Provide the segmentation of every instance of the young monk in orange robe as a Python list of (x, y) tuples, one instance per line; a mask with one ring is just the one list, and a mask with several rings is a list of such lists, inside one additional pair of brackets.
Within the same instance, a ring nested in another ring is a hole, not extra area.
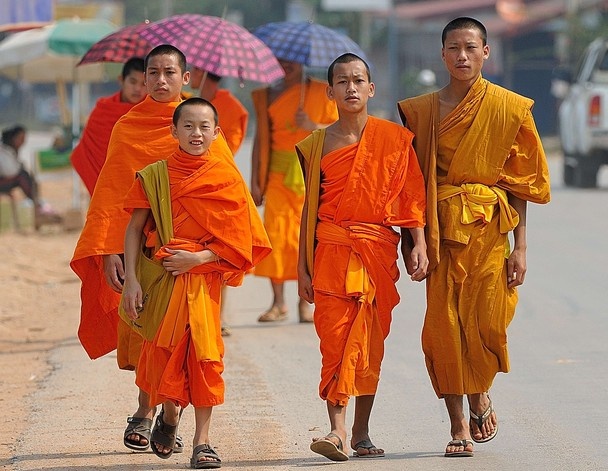
[[(251, 193), (257, 205), (264, 203), (264, 222), (273, 247), (273, 253), (255, 268), (255, 275), (270, 278), (273, 295), (272, 306), (258, 318), (259, 322), (270, 322), (286, 320), (288, 311), (284, 296), (284, 281), (297, 280), (297, 263), (300, 220), (304, 198), (304, 185), (294, 148), (295, 144), (309, 135), (312, 130), (327, 126), (338, 118), (335, 104), (328, 100), (325, 93), (326, 83), (310, 79), (303, 81), (302, 64), (279, 60), (285, 72), (285, 77), (277, 86), (255, 90), (252, 95), (257, 117), (257, 128), (252, 155)], [(300, 300), (298, 309), (300, 322), (311, 322), (310, 309), (305, 301)]]
[[(473, 442), (487, 442), (497, 434), (498, 423), (488, 392), (498, 372), (508, 372), (507, 328), (514, 315), (517, 298), (516, 287), (523, 283), (526, 272), (526, 202), (547, 203), (550, 198), (549, 176), (545, 154), (531, 112), (533, 101), (490, 83), (481, 76), (483, 62), (490, 56), (486, 29), (479, 21), (469, 18), (457, 18), (444, 27), (442, 56), (450, 77), (449, 84), (440, 91), (400, 102), (399, 107), (404, 123), (416, 134), (415, 147), (427, 184), (427, 238), (430, 267), (427, 285), (427, 307), (422, 337), (422, 343), (428, 371), (437, 396), (444, 399), (450, 417), (452, 438), (444, 454), (449, 457), (473, 456)], [(464, 418), (463, 395), (469, 401), (470, 419)], [(507, 234), (513, 232), (514, 247), (510, 247)]]
[(367, 101), (375, 93), (368, 65), (355, 54), (345, 54), (336, 59), (329, 68), (327, 96), (336, 102), (340, 119), (325, 130), (317, 131), (296, 146), (306, 178), (306, 199), (303, 210), (298, 267), (300, 297), (315, 304), (314, 323), (319, 338), (322, 360), (320, 397), (326, 401), (332, 430), (324, 437), (312, 439), (311, 450), (335, 461), (348, 460), (348, 455), (343, 451), (347, 436), (345, 420), (348, 397), (357, 396), (350, 444), (356, 457), (372, 458), (384, 456), (384, 450), (373, 445), (369, 435), (369, 420), (378, 384), (385, 340), (390, 330), (392, 310), (400, 301), (395, 284), (399, 276), (397, 264), (397, 248), (400, 238), (392, 226), (401, 227), (402, 234), (408, 232), (416, 243), (406, 257), (412, 280), (421, 281), (425, 276), (428, 263), (424, 234), (425, 191), (423, 178), (412, 146), (413, 135), (399, 125), (367, 115)]
[[(252, 199), (227, 147), (208, 148), (219, 134), (217, 112), (210, 102), (201, 98), (190, 98), (176, 107), (171, 134), (179, 140), (179, 148), (167, 160), (170, 195), (160, 195), (171, 200), (174, 237), (156, 253), (166, 269), (176, 277), (167, 311), (153, 341), (145, 340), (137, 373), (137, 384), (149, 393), (151, 404), (163, 404), (163, 412), (158, 416), (151, 437), (153, 451), (162, 458), (168, 458), (173, 452), (180, 411), (190, 403), (195, 407), (196, 429), (193, 441), (192, 468), (209, 467), (209, 462), (220, 463), (219, 458), (209, 443), (209, 427), (212, 407), (224, 403), (224, 384), (222, 379), (224, 346), (220, 333), (220, 291), (226, 275), (241, 275), (270, 252), (270, 244)], [(125, 310), (134, 321), (139, 318), (138, 307), (143, 304), (142, 293), (135, 270), (142, 232), (150, 216), (149, 199), (159, 197), (153, 185), (149, 187), (146, 177), (148, 167), (138, 173), (139, 178), (125, 200), (125, 208), (134, 208), (125, 238), (125, 264), (126, 272), (123, 303)], [(156, 234), (148, 232), (147, 239), (153, 238)]]
[(120, 117), (130, 110), (134, 105), (142, 101), (146, 95), (146, 88), (144, 82), (144, 58), (130, 58), (124, 65), (119, 80), (120, 90), (111, 96), (99, 98), (88, 119), (79, 142), (73, 151), (70, 158), (72, 165), (80, 177), (91, 196), (105, 160), (111, 133), (114, 125)]
[[(145, 75), (148, 97), (120, 118), (114, 127), (110, 140), (107, 157), (92, 196), (85, 224), (77, 244), (70, 266), (82, 280), (81, 297), (81, 316), (78, 334), (81, 342), (90, 357), (95, 359), (117, 349), (118, 366), (122, 369), (133, 370), (138, 364), (142, 341), (142, 337), (118, 317), (118, 307), (124, 274), (122, 257), (125, 231), (130, 218), (123, 208), (124, 198), (135, 179), (135, 172), (171, 153), (175, 145), (170, 129), (174, 109), (181, 101), (182, 87), (190, 80), (185, 57), (179, 49), (169, 45), (161, 45), (151, 51), (145, 59)], [(150, 430), (155, 411), (149, 404), (149, 399), (145, 391), (139, 390), (138, 409), (128, 421), (124, 436), (124, 446), (140, 451), (149, 448)], [(226, 144), (221, 137), (213, 143)]]

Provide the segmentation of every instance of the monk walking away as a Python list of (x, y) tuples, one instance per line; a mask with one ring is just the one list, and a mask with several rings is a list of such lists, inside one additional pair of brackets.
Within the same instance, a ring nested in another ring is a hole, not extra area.
[(298, 266), (299, 295), (305, 300), (315, 304), (314, 325), (319, 338), (322, 361), (319, 395), (326, 402), (331, 430), (327, 435), (313, 439), (310, 449), (336, 462), (349, 459), (344, 447), (347, 439), (346, 410), (350, 396), (356, 397), (350, 446), (357, 458), (376, 458), (384, 456), (384, 449), (374, 446), (369, 434), (369, 421), (378, 385), (385, 340), (389, 333), (393, 309), (400, 300), (395, 284), (399, 277), (397, 262), (400, 234), (392, 227), (400, 227), (402, 237), (407, 233), (414, 242), (403, 255), (412, 280), (421, 281), (425, 278), (428, 263), (424, 233), (425, 194), (424, 181), (412, 145), (413, 134), (397, 124), (368, 115), (367, 105), (375, 90), (368, 65), (355, 54), (344, 54), (329, 66), (327, 96), (336, 103), (340, 119), (327, 128), (315, 131), (296, 146), (306, 180), (306, 195), (302, 217)]
[[(441, 55), (449, 75), (449, 83), (439, 91), (399, 102), (398, 107), (405, 125), (415, 133), (415, 148), (427, 185), (427, 222), (426, 233), (430, 265), (427, 281), (427, 306), (422, 335), (422, 345), (429, 375), (436, 394), (445, 401), (451, 424), (451, 440), (444, 451), (447, 457), (473, 456), (473, 442), (484, 443), (496, 437), (499, 423), (489, 392), (496, 374), (510, 369), (507, 345), (507, 328), (513, 318), (518, 297), (516, 288), (524, 282), (527, 268), (526, 257), (527, 202), (548, 203), (551, 197), (547, 162), (532, 114), (533, 101), (491, 83), (482, 77), (482, 67), (490, 53), (485, 26), (474, 18), (460, 17), (448, 23), (443, 30)], [(464, 395), (468, 400), (469, 416), (464, 416)], [(512, 232), (513, 246), (508, 241)]]
[[(326, 85), (323, 81), (305, 77), (302, 63), (279, 60), (285, 74), (284, 79), (270, 87), (253, 90), (252, 98), (256, 113), (257, 125), (252, 154), (251, 192), (254, 200), (258, 206), (264, 204), (264, 223), (273, 247), (272, 253), (255, 270), (255, 275), (268, 278), (271, 285), (273, 300), (270, 308), (259, 316), (258, 322), (274, 322), (287, 320), (288, 314), (284, 289), (285, 282), (298, 279), (297, 261), (298, 257), (300, 222), (304, 200), (304, 183), (294, 146), (316, 129), (324, 127), (334, 122), (338, 117), (335, 105), (325, 94)], [(312, 323), (311, 309), (307, 302), (300, 298), (298, 302), (298, 322)]]
[[(150, 437), (152, 452), (165, 460), (172, 455), (176, 442), (177, 427), (182, 410), (189, 404), (194, 405), (196, 426), (193, 438), (193, 451), (190, 464), (195, 469), (220, 468), (221, 460), (210, 444), (210, 422), (213, 407), (224, 403), (224, 383), (222, 378), (224, 349), (220, 326), (220, 292), (225, 281), (233, 285), (240, 283), (244, 273), (270, 252), (270, 244), (246, 184), (237, 168), (227, 144), (210, 147), (220, 134), (217, 112), (211, 103), (201, 98), (189, 98), (175, 109), (171, 133), (179, 142), (179, 147), (165, 160), (150, 165), (137, 173), (137, 179), (125, 200), (125, 208), (133, 211), (125, 236), (125, 284), (123, 290), (122, 306), (132, 322), (145, 324), (146, 317), (139, 319), (145, 300), (136, 270), (142, 237), (153, 246), (166, 213), (161, 211), (161, 221), (156, 220), (151, 211), (151, 202), (169, 201), (173, 237), (154, 254), (174, 280), (168, 307), (152, 340), (144, 340), (135, 382), (150, 396), (150, 406), (163, 405)], [(168, 188), (158, 183), (158, 178), (168, 180)]]

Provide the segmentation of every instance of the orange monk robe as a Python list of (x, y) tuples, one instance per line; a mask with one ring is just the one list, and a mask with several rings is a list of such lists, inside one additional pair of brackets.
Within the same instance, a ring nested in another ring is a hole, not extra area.
[[(135, 106), (117, 122), (113, 130), (108, 149), (107, 159), (101, 172), (89, 206), (86, 221), (70, 265), (82, 281), (81, 294), (81, 317), (78, 335), (83, 346), (92, 359), (105, 355), (117, 348), (117, 335), (123, 348), (119, 348), (118, 366), (125, 369), (134, 369), (137, 364), (142, 339), (125, 323), (119, 320), (117, 308), (121, 297), (108, 286), (103, 275), (103, 255), (122, 254), (124, 250), (124, 236), (130, 217), (123, 207), (124, 198), (135, 179), (135, 172), (164, 156), (168, 155), (175, 149), (175, 140), (170, 133), (173, 113), (179, 102), (164, 103), (158, 102), (149, 97)], [(219, 136), (211, 146), (226, 145), (223, 137)]]
[(219, 117), (219, 124), (224, 134), (227, 143), (233, 155), (236, 155), (246, 135), (248, 119), (248, 111), (234, 95), (228, 89), (218, 89), (215, 96), (211, 102), (217, 110)]
[(106, 159), (106, 154), (113, 126), (121, 116), (128, 112), (135, 104), (121, 101), (121, 91), (110, 96), (100, 98), (96, 103), (89, 117), (79, 142), (73, 151), (70, 158), (72, 165), (80, 177), (90, 194), (92, 195), (96, 182)]
[(303, 179), (294, 149), (294, 145), (309, 135), (310, 131), (296, 127), (295, 118), (303, 95), (304, 99), (303, 110), (313, 122), (326, 125), (333, 123), (338, 117), (335, 103), (327, 98), (326, 91), (327, 83), (316, 80), (309, 80), (303, 84), (294, 85), (287, 89), (268, 106), (268, 88), (254, 91), (252, 95), (258, 121), (257, 140), (260, 151), (260, 165), (259, 169), (260, 185), (265, 194), (264, 223), (273, 247), (273, 252), (255, 268), (255, 275), (267, 277), (277, 282), (297, 279), (297, 265), (300, 221), (304, 199)]
[[(222, 378), (224, 349), (220, 326), (220, 293), (224, 277), (242, 279), (242, 275), (270, 252), (270, 244), (246, 184), (238, 170), (227, 147), (211, 148), (204, 156), (193, 156), (180, 150), (169, 156), (168, 163), (174, 238), (156, 254), (161, 257), (170, 255), (164, 248), (178, 248), (191, 251), (210, 250), (220, 257), (220, 261), (199, 266), (185, 274), (177, 276), (167, 312), (153, 341), (144, 341), (136, 379), (138, 386), (150, 394), (152, 404), (159, 404), (166, 400), (172, 400), (184, 407), (191, 403), (196, 407), (207, 407), (224, 403), (224, 384)], [(142, 185), (142, 181), (138, 178), (125, 200), (125, 208), (141, 208), (150, 207)], [(154, 246), (154, 233), (148, 235), (148, 245)]]
[(547, 203), (551, 197), (547, 162), (531, 112), (533, 101), (490, 83), (480, 77), (458, 107), (439, 121), (439, 95), (434, 93), (400, 102), (399, 109), (406, 125), (416, 134), (416, 150), (427, 184), (427, 239), (429, 259), (433, 270), (427, 280), (427, 309), (422, 339), (427, 367), (436, 395), (477, 393), (489, 390), (497, 372), (509, 372), (506, 328), (514, 316), (518, 291), (507, 288), (506, 256), (510, 253), (507, 233), (517, 226), (518, 214), (507, 202), (507, 193), (534, 203)]
[(425, 197), (424, 181), (412, 145), (413, 134), (394, 123), (369, 116), (361, 141), (321, 156), (326, 130), (314, 131), (311, 136), (298, 144), (296, 148), (306, 170), (306, 188), (308, 209), (305, 241), (309, 272), (312, 276), (315, 308), (314, 323), (319, 338), (322, 357), (321, 381), (319, 387), (320, 397), (334, 405), (346, 405), (350, 396), (372, 395), (376, 392), (384, 350), (384, 341), (389, 333), (393, 309), (400, 300), (395, 284), (398, 278), (397, 251), (400, 235), (392, 227), (424, 227)]

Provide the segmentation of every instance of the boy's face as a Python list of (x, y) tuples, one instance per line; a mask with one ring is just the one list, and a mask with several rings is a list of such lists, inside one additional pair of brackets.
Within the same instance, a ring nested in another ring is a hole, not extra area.
[(480, 32), (476, 29), (459, 29), (448, 32), (442, 50), (442, 58), (451, 77), (460, 81), (471, 82), (475, 80), (481, 72), (484, 62), (489, 56), (490, 49), (487, 43), (484, 47)]
[(120, 76), (119, 80), (121, 88), (121, 101), (134, 104), (138, 103), (144, 99), (147, 94), (143, 72), (133, 70), (125, 77)]
[(346, 111), (355, 112), (361, 111), (367, 104), (369, 98), (373, 97), (375, 92), (375, 87), (374, 83), (369, 81), (368, 75), (364, 63), (359, 60), (346, 63), (339, 63), (334, 66), (333, 75), (333, 85), (327, 87), (327, 94), (330, 99), (334, 100), (338, 109)]
[(181, 149), (191, 155), (203, 155), (209, 148), (219, 133), (219, 128), (216, 124), (213, 111), (210, 107), (202, 104), (187, 105), (182, 110), (176, 126), (172, 124), (171, 129), (172, 135), (178, 140)]
[(147, 93), (156, 101), (161, 102), (168, 102), (179, 101), (183, 85), (188, 84), (190, 73), (180, 69), (178, 58), (176, 54), (163, 54), (150, 57), (148, 60), (145, 76)]

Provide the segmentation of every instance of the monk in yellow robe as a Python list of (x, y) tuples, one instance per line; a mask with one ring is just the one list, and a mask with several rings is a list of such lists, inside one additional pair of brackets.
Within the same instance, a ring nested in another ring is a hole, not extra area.
[[(255, 276), (269, 277), (273, 293), (272, 306), (257, 319), (261, 322), (270, 322), (286, 320), (288, 311), (284, 295), (284, 281), (297, 280), (298, 243), (301, 213), (304, 201), (304, 182), (294, 149), (295, 144), (305, 138), (313, 130), (327, 126), (337, 119), (337, 111), (334, 103), (328, 99), (325, 92), (326, 84), (318, 80), (303, 78), (302, 64), (279, 60), (285, 72), (285, 77), (277, 86), (255, 90), (252, 94), (257, 120), (257, 128), (252, 155), (251, 191), (254, 200), (258, 206), (264, 203), (264, 223), (273, 247), (273, 252), (254, 269)], [(309, 305), (300, 299), (298, 309), (300, 322), (312, 322)]]
[[(449, 457), (473, 456), (473, 442), (486, 442), (497, 436), (498, 422), (488, 392), (498, 372), (508, 372), (507, 328), (514, 315), (517, 299), (516, 287), (523, 283), (526, 272), (526, 203), (549, 203), (550, 187), (546, 158), (531, 112), (533, 101), (488, 82), (481, 75), (482, 65), (489, 55), (486, 29), (479, 21), (469, 18), (457, 18), (444, 27), (442, 56), (450, 77), (449, 84), (437, 92), (401, 101), (398, 106), (405, 125), (416, 134), (415, 147), (427, 185), (427, 240), (430, 265), (427, 286), (427, 307), (422, 336), (422, 345), (429, 374), (437, 396), (444, 399), (450, 416), (452, 437), (444, 454)], [(464, 417), (463, 395), (469, 401), (470, 419)], [(513, 232), (513, 248), (509, 245), (508, 235)]]
[(120, 117), (130, 110), (134, 105), (142, 101), (146, 95), (146, 88), (144, 82), (144, 58), (131, 58), (124, 64), (119, 79), (120, 90), (109, 96), (100, 98), (96, 103), (88, 119), (79, 142), (72, 152), (70, 159), (73, 167), (79, 175), (91, 196), (99, 175), (105, 161), (111, 133), (114, 125)]
[(322, 363), (319, 393), (327, 405), (332, 430), (326, 436), (313, 439), (311, 450), (336, 462), (349, 459), (343, 448), (347, 437), (345, 418), (349, 398), (355, 395), (356, 401), (350, 445), (356, 457), (374, 458), (384, 456), (384, 450), (373, 445), (369, 435), (369, 420), (378, 384), (385, 340), (389, 333), (393, 308), (400, 302), (395, 284), (399, 277), (397, 264), (399, 235), (391, 226), (400, 227), (402, 232), (410, 234), (414, 243), (406, 257), (412, 280), (424, 280), (428, 263), (424, 235), (425, 190), (423, 177), (412, 146), (413, 134), (395, 123), (367, 115), (367, 101), (375, 92), (368, 65), (355, 54), (345, 54), (336, 59), (329, 68), (327, 94), (337, 105), (340, 119), (326, 129), (316, 131), (296, 146), (306, 178), (306, 199), (303, 210), (298, 268), (300, 297), (315, 304), (314, 325), (320, 340)]
[(150, 200), (171, 200), (173, 238), (157, 252), (166, 270), (176, 277), (166, 313), (153, 340), (145, 340), (137, 373), (137, 384), (148, 393), (152, 405), (163, 404), (163, 411), (157, 419), (151, 437), (152, 448), (155, 454), (165, 459), (173, 454), (180, 411), (190, 403), (195, 407), (196, 428), (193, 441), (192, 467), (210, 461), (219, 463), (220, 459), (209, 444), (209, 429), (212, 407), (224, 403), (224, 383), (222, 379), (224, 347), (220, 331), (220, 294), (224, 279), (241, 281), (242, 274), (270, 252), (270, 244), (255, 205), (226, 145), (209, 148), (219, 135), (217, 112), (208, 100), (196, 97), (182, 102), (175, 110), (171, 135), (179, 140), (179, 149), (170, 156), (166, 163), (170, 194), (164, 194), (149, 182), (151, 168), (165, 163), (160, 161), (138, 172), (138, 178), (125, 200), (125, 208), (134, 209), (125, 237), (125, 280), (123, 306), (133, 321), (139, 320), (138, 308), (144, 301), (135, 269), (143, 231), (152, 242), (157, 235), (154, 230), (144, 230), (151, 217)]
[[(80, 341), (90, 358), (95, 359), (116, 349), (118, 365), (121, 369), (134, 370), (138, 364), (142, 341), (142, 337), (118, 317), (118, 308), (124, 275), (124, 270), (122, 258), (125, 232), (130, 217), (123, 207), (123, 201), (135, 178), (135, 172), (168, 155), (174, 150), (175, 142), (170, 133), (173, 111), (182, 100), (181, 95), (183, 85), (188, 84), (189, 76), (185, 56), (179, 49), (169, 45), (161, 45), (151, 51), (145, 59), (145, 73), (148, 96), (118, 120), (113, 129), (108, 148), (107, 158), (100, 174), (91, 199), (86, 220), (71, 262), (71, 267), (81, 280), (81, 316), (78, 334)], [(155, 409), (149, 405), (149, 399), (145, 391), (139, 390), (138, 409), (128, 421), (124, 436), (124, 444), (129, 448), (140, 451), (148, 448), (151, 427)]]

